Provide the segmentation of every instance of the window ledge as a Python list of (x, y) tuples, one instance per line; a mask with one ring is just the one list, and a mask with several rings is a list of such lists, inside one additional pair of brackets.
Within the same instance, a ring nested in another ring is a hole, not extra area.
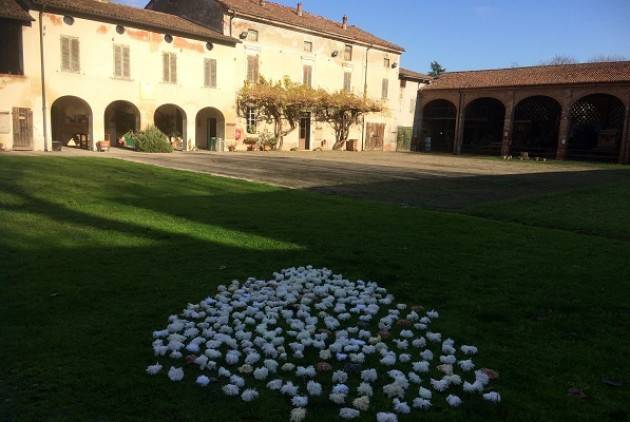
[(26, 79), (26, 75), (22, 74), (0, 73), (0, 77), (6, 77), (15, 78)]

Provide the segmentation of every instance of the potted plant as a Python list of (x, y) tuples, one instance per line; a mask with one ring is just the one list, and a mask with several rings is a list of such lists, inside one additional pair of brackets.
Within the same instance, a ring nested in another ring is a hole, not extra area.
[(243, 142), (247, 147), (247, 150), (250, 151), (254, 151), (255, 147), (258, 142), (258, 138), (252, 137), (246, 137)]

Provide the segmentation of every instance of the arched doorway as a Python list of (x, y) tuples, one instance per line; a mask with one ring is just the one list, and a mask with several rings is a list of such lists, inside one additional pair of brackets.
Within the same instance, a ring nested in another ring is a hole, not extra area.
[(154, 114), (154, 125), (169, 138), (175, 149), (185, 149), (186, 131), (186, 115), (183, 109), (173, 104), (166, 104), (157, 108)]
[(570, 111), (570, 126), (567, 149), (567, 158), (581, 160), (607, 161), (612, 162), (617, 161), (619, 157), (621, 139), (623, 132), (625, 108), (622, 102), (617, 97), (607, 94), (593, 94), (582, 98), (573, 105)]
[(214, 107), (207, 107), (202, 109), (197, 113), (196, 120), (196, 134), (195, 145), (200, 149), (208, 149), (209, 141), (212, 138), (218, 138), (225, 139), (225, 120), (222, 113)]
[(447, 100), (440, 99), (429, 102), (423, 109), (422, 128), (423, 126), (421, 143), (419, 148), (420, 152), (426, 150), (425, 138), (430, 136), (431, 140), (430, 151), (445, 152), (453, 152), (456, 122), (457, 110), (454, 104)]
[(63, 96), (54, 101), (51, 108), (51, 116), (52, 138), (53, 143), (59, 143), (64, 146), (68, 146), (85, 149), (91, 149), (93, 138), (92, 128), (93, 124), (92, 111), (88, 103), (79, 97), (71, 96)]
[(119, 140), (127, 133), (131, 131), (139, 131), (141, 127), (140, 113), (136, 106), (129, 102), (120, 100), (113, 102), (107, 106), (104, 117), (105, 131), (105, 139), (111, 140), (111, 145), (119, 145)]
[(553, 98), (546, 96), (532, 96), (525, 99), (518, 103), (514, 112), (514, 116), (511, 154), (518, 154), (527, 152), (530, 155), (548, 158), (555, 158), (558, 144), (559, 129), (561, 114), (561, 105)]
[(461, 149), (463, 153), (468, 153), (490, 155), (499, 155), (501, 151), (502, 138), (505, 116), (505, 107), (500, 101), (494, 98), (487, 97), (474, 100), (466, 107), (465, 114), (464, 128), (462, 145)]

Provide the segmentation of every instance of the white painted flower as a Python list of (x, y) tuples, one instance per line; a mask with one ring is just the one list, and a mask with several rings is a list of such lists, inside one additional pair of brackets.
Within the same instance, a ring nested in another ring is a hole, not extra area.
[(204, 375), (201, 375), (197, 377), (196, 382), (199, 385), (203, 387), (207, 386), (210, 382), (209, 378), (208, 377)]
[(339, 412), (339, 417), (346, 420), (354, 419), (360, 416), (360, 411), (352, 408), (346, 408), (341, 408)]
[(184, 372), (182, 368), (171, 367), (168, 372), (168, 376), (170, 380), (176, 382), (181, 381), (184, 377)]
[(156, 364), (148, 366), (146, 369), (146, 372), (150, 375), (155, 375), (161, 371), (162, 367), (162, 365), (158, 363), (156, 363)]
[(483, 398), (488, 401), (492, 402), (497, 403), (501, 401), (501, 397), (499, 393), (492, 391), (484, 394), (483, 393)]
[(447, 396), (446, 400), (450, 407), (458, 407), (462, 404), (462, 400), (457, 396), (452, 394)]

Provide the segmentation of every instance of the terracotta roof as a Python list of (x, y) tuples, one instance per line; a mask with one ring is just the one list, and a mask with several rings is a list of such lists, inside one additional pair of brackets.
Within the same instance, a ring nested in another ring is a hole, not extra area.
[(434, 79), (425, 89), (435, 90), (517, 86), (555, 85), (568, 84), (624, 82), (630, 82), (630, 61), (622, 61), (620, 62), (608, 62), (526, 67), (503, 69), (455, 72), (447, 72)]
[(421, 81), (427, 81), (431, 80), (431, 77), (425, 74), (409, 70), (401, 67), (399, 70), (399, 78), (401, 79), (405, 79)]
[(186, 19), (173, 15), (155, 11), (126, 6), (118, 4), (93, 0), (31, 0), (35, 6), (44, 6), (48, 11), (68, 13), (78, 17), (85, 17), (94, 19), (111, 21), (137, 27), (161, 31), (167, 33), (203, 40), (210, 39), (216, 41), (234, 43), (239, 41), (201, 25), (196, 24)]
[(350, 39), (364, 43), (373, 44), (377, 46), (396, 51), (405, 51), (402, 47), (377, 37), (353, 25), (348, 25), (347, 29), (343, 29), (341, 21), (336, 21), (303, 11), (302, 16), (297, 15), (296, 8), (290, 7), (267, 1), (262, 6), (260, 0), (216, 0), (220, 3), (239, 14), (265, 19), (295, 26), (338, 37)]
[(0, 18), (5, 18), (22, 21), (29, 22), (33, 20), (33, 19), (25, 9), (15, 0), (0, 0)]

